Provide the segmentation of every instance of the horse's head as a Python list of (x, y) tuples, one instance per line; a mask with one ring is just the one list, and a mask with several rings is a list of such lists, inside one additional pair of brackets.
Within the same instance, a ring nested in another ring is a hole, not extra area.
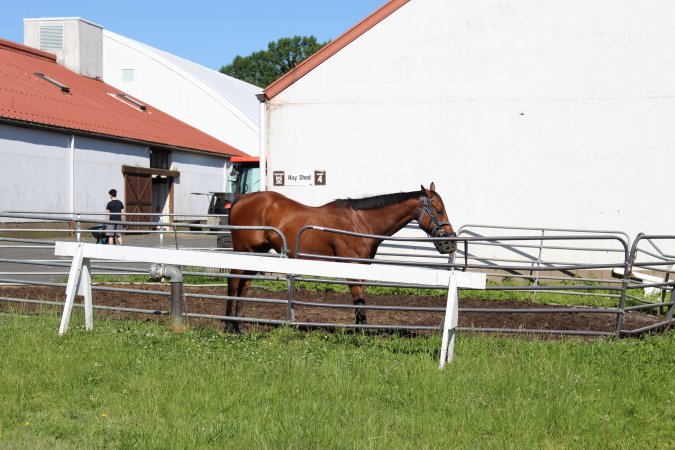
[[(421, 185), (421, 193), (420, 202), (417, 219), (420, 227), (431, 237), (449, 237), (453, 238), (457, 236), (449, 222), (443, 201), (439, 194), (435, 192), (435, 186), (433, 181), (428, 189)], [(439, 253), (446, 254), (456, 251), (457, 247), (456, 241), (443, 241), (439, 240), (433, 242)]]

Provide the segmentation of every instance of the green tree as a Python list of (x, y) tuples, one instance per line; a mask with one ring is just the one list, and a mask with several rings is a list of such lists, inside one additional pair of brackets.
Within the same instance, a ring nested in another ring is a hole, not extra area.
[(324, 46), (329, 42), (319, 43), (315, 36), (304, 37), (297, 36), (290, 38), (282, 38), (274, 42), (270, 42), (267, 49), (255, 52), (246, 57), (236, 56), (231, 64), (221, 67), (220, 72), (261, 87), (266, 87)]

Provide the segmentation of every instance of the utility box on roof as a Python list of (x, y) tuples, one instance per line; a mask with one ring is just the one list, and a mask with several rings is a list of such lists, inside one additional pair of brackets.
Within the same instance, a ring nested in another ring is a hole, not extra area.
[(28, 46), (56, 54), (58, 63), (75, 72), (90, 78), (101, 78), (103, 74), (103, 30), (101, 26), (92, 22), (76, 17), (70, 18), (48, 18), (24, 19), (24, 43)]

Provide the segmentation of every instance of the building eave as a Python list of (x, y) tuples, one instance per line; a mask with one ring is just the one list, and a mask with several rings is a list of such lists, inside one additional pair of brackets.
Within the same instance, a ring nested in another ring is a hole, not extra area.
[[(71, 129), (52, 125), (30, 122), (0, 117), (0, 124), (51, 132), (105, 140), (115, 142), (138, 145), (141, 146), (167, 150), (172, 150), (190, 153), (195, 153), (226, 158), (230, 158), (233, 156), (242, 156), (237, 153), (224, 153), (202, 149), (178, 146), (148, 141), (140, 140), (82, 130)], [(245, 154), (243, 151), (239, 153)]]
[(265, 98), (268, 100), (273, 98), (320, 65), (376, 25), (410, 1), (411, 0), (391, 0), (345, 33), (318, 51), (284, 75), (268, 86), (264, 91)]

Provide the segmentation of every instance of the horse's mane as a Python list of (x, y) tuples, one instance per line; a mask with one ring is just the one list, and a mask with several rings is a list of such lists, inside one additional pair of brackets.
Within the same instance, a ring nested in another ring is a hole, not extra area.
[(358, 210), (371, 210), (398, 204), (420, 196), (422, 191), (413, 191), (411, 192), (402, 192), (354, 199), (350, 198), (334, 200), (331, 204), (337, 207)]

